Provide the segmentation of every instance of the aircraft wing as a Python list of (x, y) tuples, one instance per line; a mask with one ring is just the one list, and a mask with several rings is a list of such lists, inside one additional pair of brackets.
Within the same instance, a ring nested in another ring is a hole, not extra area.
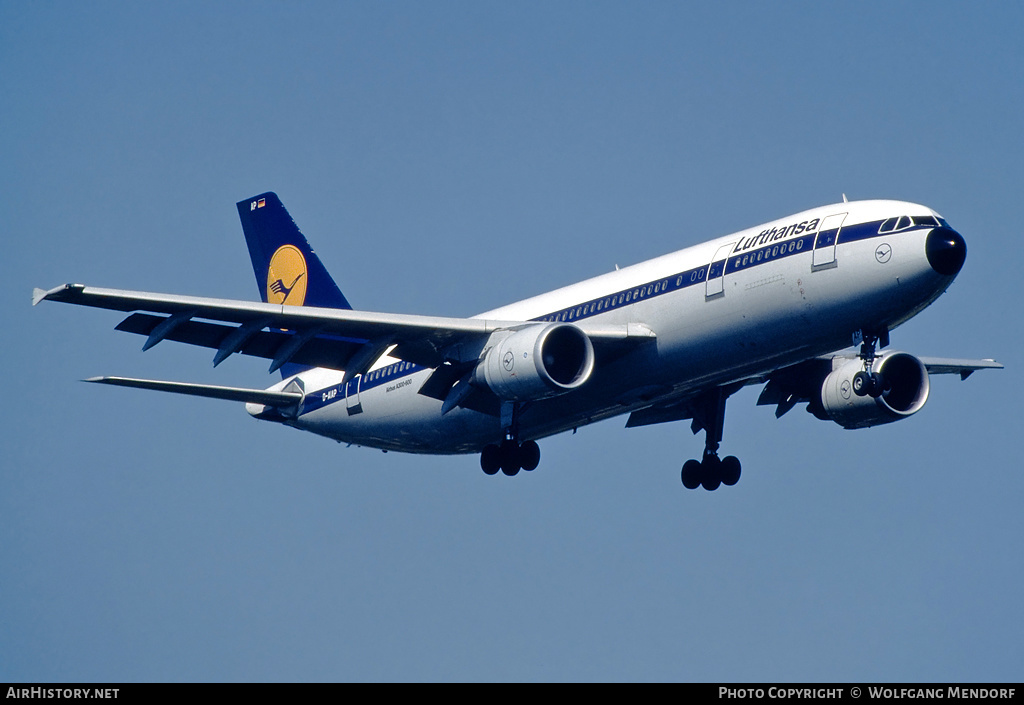
[[(807, 402), (819, 394), (821, 381), (831, 370), (833, 356), (854, 358), (858, 355), (852, 351), (841, 351), (832, 355), (813, 358), (766, 374), (747, 378), (723, 386), (722, 390), (727, 397), (744, 386), (767, 383), (759, 397), (757, 405), (776, 405), (776, 417), (781, 417), (798, 403)], [(704, 427), (699, 417), (705, 397), (710, 390), (705, 389), (665, 404), (657, 404), (631, 413), (625, 426), (634, 427), (682, 420), (695, 419), (692, 428), (695, 434)], [(919, 357), (929, 374), (959, 374), (963, 381), (976, 371), (987, 369), (1002, 369), (1004, 365), (992, 359), (976, 359)]]
[(930, 374), (960, 374), (962, 381), (968, 378), (973, 372), (984, 369), (1001, 369), (1005, 366), (992, 359), (979, 359), (981, 360), (923, 357), (919, 358)]
[[(271, 373), (287, 362), (346, 371), (346, 380), (366, 370), (390, 347), (389, 356), (426, 367), (439, 367), (456, 346), (466, 345), (465, 357), (474, 359), (491, 333), (499, 330), (518, 328), (531, 322), (439, 317), (298, 306), (89, 287), (81, 284), (69, 284), (49, 290), (34, 289), (33, 306), (42, 301), (55, 301), (133, 313), (118, 324), (117, 330), (148, 336), (144, 350), (166, 339), (216, 349), (214, 365), (237, 353), (271, 359)], [(614, 346), (628, 340), (649, 340), (655, 335), (646, 327), (580, 327), (596, 346)]]

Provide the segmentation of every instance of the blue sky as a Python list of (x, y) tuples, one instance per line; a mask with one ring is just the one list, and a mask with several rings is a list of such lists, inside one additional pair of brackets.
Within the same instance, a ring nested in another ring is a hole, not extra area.
[[(0, 681), (383, 680), (1020, 681), (1022, 672), (1020, 421), (1022, 382), (1018, 211), (1024, 114), (1024, 10), (1016, 3), (530, 3), (26, 3), (0, 0), (0, 223), (11, 271), (1, 284), (8, 391), (0, 433)], [(464, 316), (849, 195), (923, 202), (943, 214), (968, 240), (968, 263), (946, 295), (891, 336), (894, 348), (922, 355), (996, 357), (1007, 369), (960, 380), (937, 377), (926, 409), (902, 423), (852, 433), (797, 410), (777, 421), (748, 388), (730, 399), (723, 448), (745, 463), (741, 484), (712, 493), (682, 489), (678, 468), (703, 447), (685, 423), (626, 430), (620, 418), (543, 441), (541, 468), (514, 478), (484, 476), (474, 456), (431, 458), (353, 448), (249, 418), (240, 405), (80, 384), (85, 376), (116, 374), (250, 386), (270, 384), (265, 361), (234, 358), (213, 370), (209, 352), (167, 342), (141, 355), (141, 339), (112, 331), (117, 314), (53, 304), (29, 307), (30, 289), (75, 281), (101, 286), (237, 298), (258, 297), (233, 203), (265, 190), (277, 191), (355, 308)]]

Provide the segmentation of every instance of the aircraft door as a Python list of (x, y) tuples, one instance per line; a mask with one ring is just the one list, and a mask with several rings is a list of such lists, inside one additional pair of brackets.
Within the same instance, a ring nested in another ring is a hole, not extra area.
[(348, 382), (345, 389), (346, 399), (346, 404), (348, 415), (354, 415), (362, 412), (360, 400), (360, 388), (363, 375), (360, 374)]
[(840, 213), (826, 217), (819, 228), (815, 241), (812, 257), (812, 271), (836, 267), (836, 246), (841, 228), (847, 213)]
[(713, 259), (708, 268), (706, 278), (706, 300), (719, 297), (724, 295), (724, 276), (729, 254), (733, 249), (736, 243), (735, 242), (719, 247)]

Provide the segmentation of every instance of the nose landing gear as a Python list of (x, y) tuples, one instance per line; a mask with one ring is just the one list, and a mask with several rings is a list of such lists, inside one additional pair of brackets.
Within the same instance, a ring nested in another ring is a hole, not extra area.
[(880, 335), (866, 331), (858, 331), (854, 336), (855, 343), (859, 337), (861, 341), (860, 357), (864, 363), (865, 369), (855, 374), (852, 383), (854, 393), (859, 396), (870, 396), (874, 398), (880, 397), (888, 388), (887, 382), (880, 373), (872, 371), (872, 367), (875, 360), (875, 349), (876, 343), (880, 343), (882, 348), (889, 344), (888, 330), (884, 330)]

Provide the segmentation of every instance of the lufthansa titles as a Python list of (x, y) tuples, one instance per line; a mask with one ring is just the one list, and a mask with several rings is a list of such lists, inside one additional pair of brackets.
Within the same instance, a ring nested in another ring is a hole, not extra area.
[(791, 224), (787, 226), (777, 227), (764, 230), (757, 235), (740, 239), (733, 251), (733, 254), (744, 252), (750, 249), (795, 236), (816, 231), (820, 224), (820, 217), (810, 220)]

